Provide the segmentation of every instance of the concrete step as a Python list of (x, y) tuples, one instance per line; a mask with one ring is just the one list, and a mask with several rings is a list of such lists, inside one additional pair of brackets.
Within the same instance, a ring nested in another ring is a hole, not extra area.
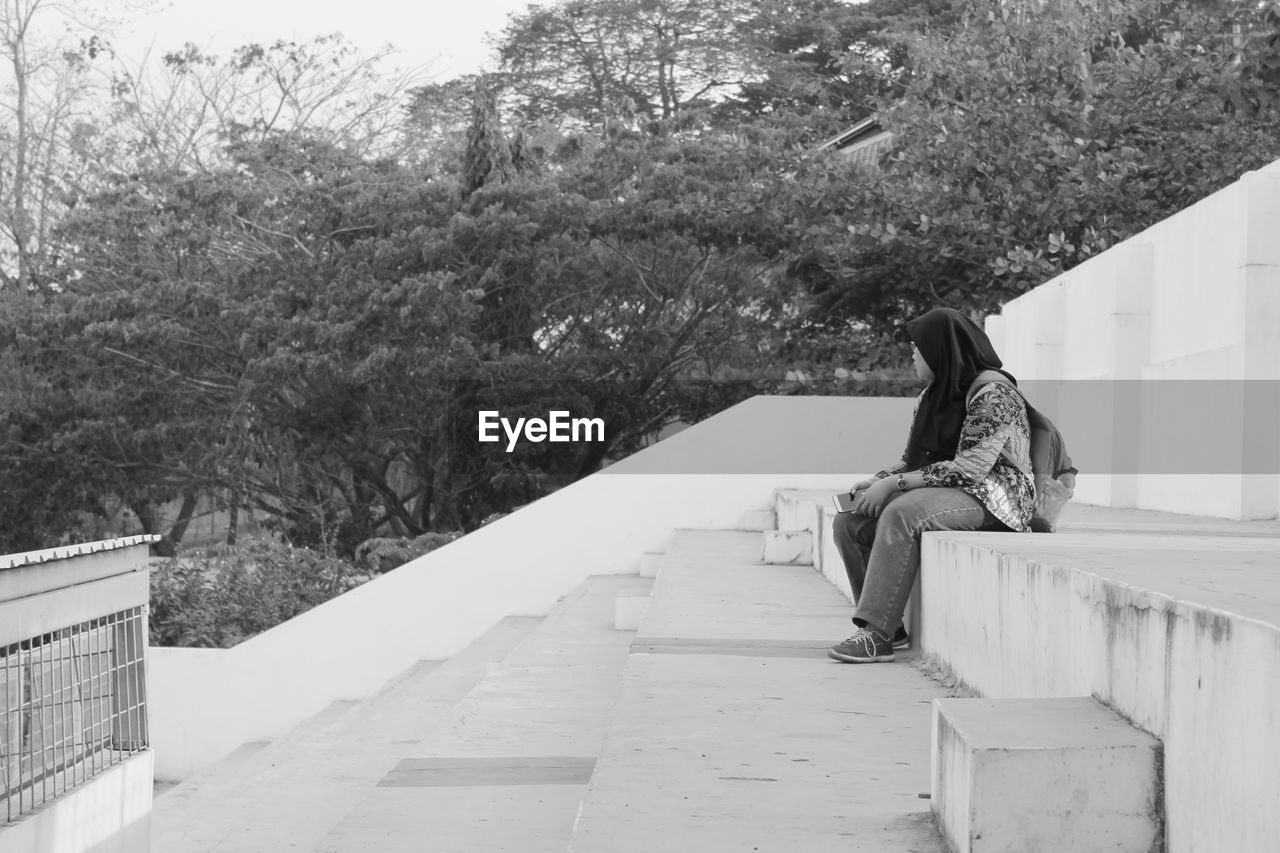
[(423, 661), (367, 700), (336, 702), (276, 742), (246, 745), (231, 756), (177, 784), (155, 800), (152, 822), (152, 850), (176, 853), (203, 851), (261, 851), (310, 849), (304, 845), (335, 820), (335, 810), (350, 804), (352, 788), (360, 789), (383, 775), (404, 747), (394, 741), (438, 724), (475, 685), (542, 620), (531, 617), (513, 617), (503, 620), (449, 661)]
[(763, 562), (770, 564), (785, 565), (813, 565), (813, 537), (809, 530), (776, 530), (763, 532)]
[(1280, 835), (1280, 779), (1273, 758), (1280, 750), (1280, 586), (1280, 540), (1275, 522), (1249, 523), (1160, 518), (1158, 513), (1116, 512), (1130, 527), (1121, 529), (1093, 507), (1089, 525), (1066, 525), (1056, 534), (926, 533), (922, 549), (923, 626), (917, 637), (933, 663), (950, 678), (990, 698), (1093, 696), (1163, 741), (1168, 850), (1270, 851)]
[(848, 598), (852, 593), (843, 564), (836, 549), (832, 535), (832, 525), (836, 516), (836, 509), (832, 497), (835, 490), (793, 489), (778, 489), (775, 499), (779, 530), (807, 530), (810, 534), (810, 563)]
[(934, 765), (931, 806), (944, 838), (956, 853), (984, 851), (1035, 851), (1039, 853), (1073, 853), (1084, 850), (1105, 850), (1117, 853), (1149, 853), (1163, 846), (1162, 767), (1160, 742), (1090, 697), (1046, 699), (1002, 699), (954, 698), (934, 701)]
[(660, 571), (664, 553), (660, 552), (646, 552), (641, 557), (639, 569), (639, 574), (641, 577), (652, 578), (656, 577)]
[(641, 623), (647, 607), (651, 588), (638, 588), (628, 587), (617, 592), (615, 596), (614, 626), (615, 630), (628, 631), (635, 631)]
[[(780, 532), (765, 534), (765, 562), (785, 563), (790, 562), (810, 564), (846, 598), (852, 601), (853, 595), (845, 566), (835, 545), (832, 530), (837, 514), (831, 490), (793, 489), (780, 489), (775, 493)], [(920, 620), (920, 581), (918, 576), (913, 585), (903, 617), (904, 626), (914, 639)], [(792, 531), (783, 531), (783, 522), (797, 527)]]
[(931, 701), (948, 693), (905, 660), (895, 663), (852, 667), (826, 658), (826, 647), (852, 633), (850, 605), (811, 567), (762, 565), (759, 533), (723, 531), (678, 531), (669, 548), (626, 667), (617, 708), (576, 822), (570, 850), (580, 853), (646, 853), (654, 849), (713, 851), (769, 850), (840, 851), (943, 851), (922, 792), (929, 791)]
[(372, 850), (388, 853), (430, 850), (471, 853), (511, 850), (564, 853), (575, 815), (611, 717), (632, 633), (614, 630), (614, 608), (618, 592), (643, 587), (644, 579), (633, 576), (592, 576), (570, 595), (457, 705), (442, 724), (416, 742), (404, 744), (385, 774), (352, 798), (345, 812), (317, 842), (302, 849), (331, 853)]
[(778, 528), (784, 530), (797, 530), (806, 529), (816, 535), (818, 518), (823, 508), (832, 506), (832, 496), (838, 489), (784, 489), (776, 490), (775, 501)]

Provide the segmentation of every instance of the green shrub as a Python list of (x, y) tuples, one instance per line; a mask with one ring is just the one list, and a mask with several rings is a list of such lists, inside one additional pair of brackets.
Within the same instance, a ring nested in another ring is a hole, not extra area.
[(158, 646), (229, 647), (285, 621), (364, 582), (369, 576), (345, 561), (308, 549), (272, 542), (252, 542), (198, 555), (184, 555), (153, 565), (151, 576), (150, 643)]
[(357, 563), (379, 573), (383, 573), (419, 557), (455, 540), (462, 535), (458, 530), (446, 533), (428, 532), (415, 538), (374, 538), (365, 541), (356, 548), (355, 557)]

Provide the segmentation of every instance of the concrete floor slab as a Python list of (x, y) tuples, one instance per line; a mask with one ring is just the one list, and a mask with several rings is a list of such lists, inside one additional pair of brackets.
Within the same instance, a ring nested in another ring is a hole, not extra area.
[(278, 742), (269, 744), (247, 758), (217, 764), (156, 797), (152, 818), (152, 851), (167, 853), (268, 853), (311, 849), (358, 802), (358, 794), (373, 787), (416, 744), (443, 721), (462, 698), (542, 620), (522, 617), (504, 620), (452, 660), (421, 665), (368, 700), (339, 714), (330, 709)]
[(808, 660), (765, 658), (636, 654), (629, 667), (617, 718), (585, 799), (571, 850), (584, 852), (649, 851), (661, 837), (683, 849), (705, 851), (939, 851), (943, 849), (929, 817), (928, 802), (918, 795), (929, 790), (930, 701), (947, 693), (906, 663), (859, 666), (842, 665), (816, 655)]
[(378, 787), (464, 787), (487, 786), (587, 784), (596, 763), (594, 757), (567, 756), (519, 757), (486, 756), (482, 757), (436, 757), (403, 759), (378, 783)]
[[(354, 795), (347, 811), (318, 842), (303, 849), (326, 853), (365, 851), (429, 853), (564, 852), (588, 776), (581, 768), (595, 763), (611, 719), (632, 633), (613, 629), (613, 604), (618, 591), (647, 585), (635, 576), (591, 577), (458, 703), (443, 724), (416, 743), (403, 746), (399, 761), (386, 772), (406, 778), (405, 768), (453, 768), (453, 785), (436, 775), (429, 785), (371, 785)], [(529, 784), (547, 780), (548, 757), (559, 758), (557, 784)], [(487, 780), (476, 774), (486, 767)], [(542, 778), (531, 778), (529, 767)]]
[(647, 615), (636, 635), (637, 643), (659, 638), (827, 640), (830, 645), (852, 633), (852, 607), (810, 566), (774, 566), (761, 562), (761, 534), (732, 531), (678, 531), (666, 556), (663, 571), (653, 589)]
[(850, 604), (811, 567), (761, 566), (758, 538), (745, 533), (682, 531), (675, 536), (629, 661), (614, 722), (583, 804), (571, 849), (580, 853), (606, 853), (668, 849), (708, 851), (942, 851), (923, 793), (929, 790), (931, 701), (948, 693), (911, 665), (909, 655), (898, 663), (855, 666), (827, 659), (826, 647), (852, 632)]
[(377, 796), (364, 801), (319, 843), (306, 849), (321, 853), (564, 853), (582, 791), (583, 785), (403, 788), (379, 790)]

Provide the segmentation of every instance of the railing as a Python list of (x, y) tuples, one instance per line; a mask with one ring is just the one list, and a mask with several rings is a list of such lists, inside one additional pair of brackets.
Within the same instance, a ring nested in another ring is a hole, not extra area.
[(145, 667), (148, 583), (146, 563), (148, 536), (0, 558), (0, 779), (3, 789), (0, 818), (9, 823), (84, 783), (148, 746)]

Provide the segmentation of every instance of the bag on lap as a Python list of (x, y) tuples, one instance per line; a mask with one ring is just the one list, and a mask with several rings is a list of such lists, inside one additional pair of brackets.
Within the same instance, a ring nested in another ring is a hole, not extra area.
[[(1030, 455), (1036, 493), (1036, 502), (1030, 524), (1032, 532), (1052, 532), (1062, 510), (1073, 495), (1077, 471), (1066, 449), (1062, 434), (1051, 420), (1032, 405), (1018, 387), (1009, 383), (1018, 392), (1026, 407), (1030, 431)], [(978, 388), (992, 381), (1006, 381), (1002, 379), (978, 379), (970, 388), (967, 399), (971, 399)]]

